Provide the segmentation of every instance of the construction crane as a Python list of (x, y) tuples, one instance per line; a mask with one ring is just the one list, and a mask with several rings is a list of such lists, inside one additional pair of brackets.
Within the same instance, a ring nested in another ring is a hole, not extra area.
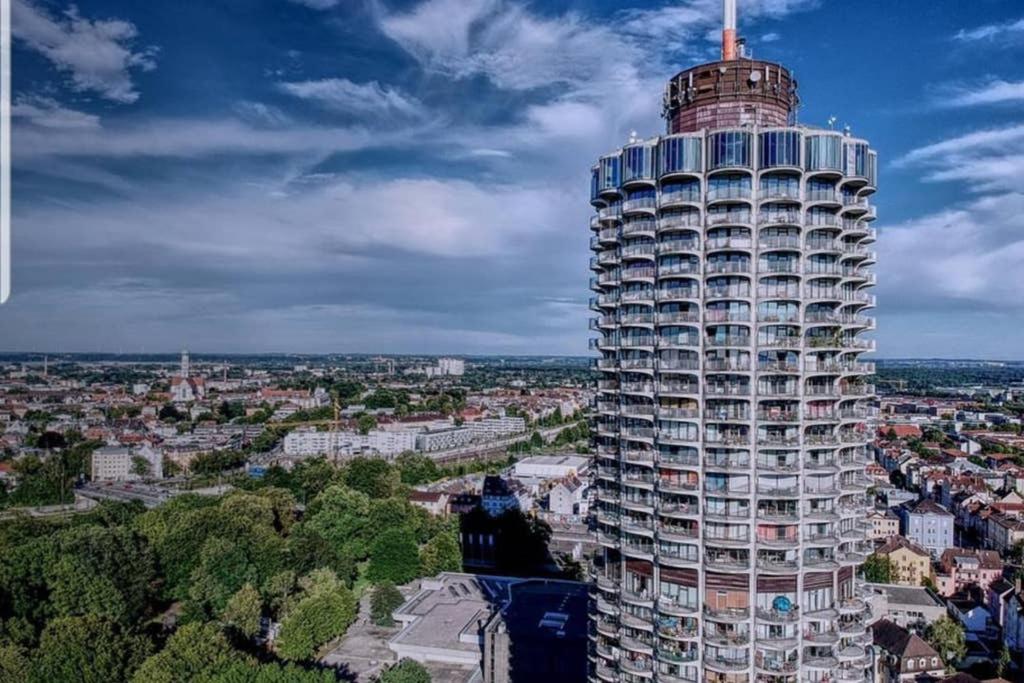
[(338, 463), (339, 438), (338, 435), (340, 426), (341, 408), (339, 400), (335, 397), (333, 401), (333, 418), (330, 429), (330, 449), (333, 463), (336, 467)]

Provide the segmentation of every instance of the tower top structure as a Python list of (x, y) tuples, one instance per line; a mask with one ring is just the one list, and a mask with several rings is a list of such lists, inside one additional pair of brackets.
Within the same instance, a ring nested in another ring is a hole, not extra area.
[(666, 87), (663, 103), (663, 116), (667, 119), (668, 134), (718, 128), (752, 125), (781, 127), (794, 124), (798, 104), (797, 81), (787, 68), (778, 63), (748, 58), (737, 30), (737, 0), (723, 0), (723, 22), (721, 60), (685, 69), (672, 78)]

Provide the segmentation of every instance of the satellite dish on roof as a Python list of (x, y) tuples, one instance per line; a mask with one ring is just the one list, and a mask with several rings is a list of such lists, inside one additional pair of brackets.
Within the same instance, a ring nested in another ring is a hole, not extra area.
[(750, 83), (757, 83), (761, 80), (762, 76), (760, 71), (752, 71), (749, 76)]

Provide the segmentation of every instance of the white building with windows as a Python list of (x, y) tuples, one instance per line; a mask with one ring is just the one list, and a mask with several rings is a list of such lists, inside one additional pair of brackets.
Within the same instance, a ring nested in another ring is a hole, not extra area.
[[(161, 479), (163, 475), (163, 452), (146, 445), (133, 448), (109, 446), (100, 447), (93, 452), (91, 458), (91, 481), (131, 481), (143, 479)], [(147, 471), (144, 475), (135, 472), (134, 465), (137, 457), (143, 459), (147, 465)]]
[(796, 124), (797, 83), (786, 66), (746, 56), (736, 40), (736, 0), (727, 0), (722, 59), (679, 72), (664, 91), (665, 136), (632, 139), (591, 167), (592, 344), (597, 372), (595, 485), (597, 540), (591, 682), (816, 683), (870, 680), (866, 604), (855, 572), (870, 550), (865, 534), (868, 445), (874, 435), (874, 366), (860, 356), (873, 350), (874, 273), (876, 154), (865, 140), (842, 131)]

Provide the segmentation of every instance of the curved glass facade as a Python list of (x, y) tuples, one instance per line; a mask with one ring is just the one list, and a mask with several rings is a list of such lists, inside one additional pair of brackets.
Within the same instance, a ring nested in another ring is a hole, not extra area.
[(623, 181), (628, 182), (639, 180), (653, 180), (655, 176), (655, 149), (653, 145), (640, 144), (623, 148)]
[(806, 141), (805, 169), (809, 171), (832, 170), (843, 171), (844, 148), (843, 139), (839, 134), (834, 135), (815, 135), (807, 136)]
[(784, 166), (795, 167), (800, 167), (800, 145), (801, 137), (799, 132), (793, 131), (772, 131), (759, 134), (759, 162), (761, 169)]
[(620, 157), (617, 155), (611, 155), (602, 158), (599, 163), (599, 191), (612, 190), (617, 190), (621, 184), (620, 169)]
[(702, 155), (703, 138), (690, 136), (680, 136), (664, 138), (658, 143), (659, 171), (662, 175), (674, 172), (686, 172), (699, 173), (703, 172)]
[(849, 175), (858, 176), (867, 178), (869, 175), (869, 148), (867, 144), (861, 143), (846, 144), (844, 148), (845, 160), (845, 172)]
[(713, 134), (708, 137), (709, 160), (709, 170), (728, 167), (751, 167), (751, 133), (739, 131), (728, 131)]

